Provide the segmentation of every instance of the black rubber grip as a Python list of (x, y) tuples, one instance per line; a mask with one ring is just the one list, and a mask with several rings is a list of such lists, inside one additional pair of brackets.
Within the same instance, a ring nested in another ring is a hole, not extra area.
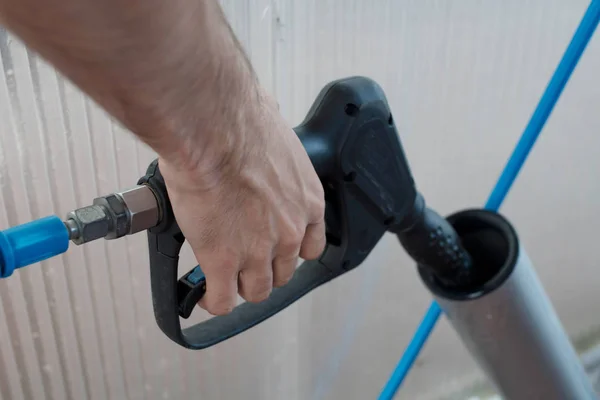
[(290, 282), (283, 287), (274, 289), (268, 299), (260, 303), (243, 303), (234, 308), (232, 312), (223, 316), (218, 316), (183, 330), (181, 344), (193, 349), (202, 349), (216, 344), (240, 333), (264, 321), (287, 307), (312, 290), (334, 278), (334, 274), (318, 261), (306, 261), (298, 268)]
[(290, 282), (283, 287), (274, 289), (268, 299), (260, 303), (244, 303), (239, 305), (229, 314), (212, 318), (182, 330), (179, 317), (180, 313), (177, 291), (178, 280), (177, 276), (178, 256), (173, 257), (163, 252), (171, 253), (179, 249), (181, 236), (173, 236), (171, 240), (164, 241), (170, 236), (149, 233), (149, 245), (154, 251), (150, 252), (151, 257), (150, 264), (156, 267), (150, 269), (152, 290), (156, 320), (161, 330), (175, 342), (189, 349), (202, 349), (209, 347), (241, 333), (267, 319), (284, 309), (309, 292), (321, 285), (331, 280), (345, 271), (341, 270), (333, 272), (318, 261), (306, 261), (296, 271)]

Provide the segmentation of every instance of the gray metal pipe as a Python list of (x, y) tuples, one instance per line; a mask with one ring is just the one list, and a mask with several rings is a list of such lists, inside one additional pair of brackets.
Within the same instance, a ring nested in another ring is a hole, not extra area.
[(477, 268), (486, 273), (487, 279), (483, 284), (463, 290), (447, 290), (426, 269), (419, 267), (421, 278), (434, 296), (465, 346), (504, 398), (512, 400), (589, 400), (597, 397), (578, 357), (555, 312), (515, 231), (509, 222), (499, 214), (484, 210), (467, 210), (448, 217), (472, 257)]

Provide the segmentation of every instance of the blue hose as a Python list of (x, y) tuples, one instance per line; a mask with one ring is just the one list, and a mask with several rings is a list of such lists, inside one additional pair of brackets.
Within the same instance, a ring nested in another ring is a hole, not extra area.
[[(544, 126), (596, 28), (600, 19), (600, 0), (593, 0), (590, 4), (535, 110), (486, 203), (485, 208), (494, 211), (498, 210), (510, 189)], [(441, 313), (439, 306), (435, 301), (430, 306), (392, 375), (379, 396), (379, 400), (392, 400), (411, 368), (414, 362), (431, 333)]]
[(69, 236), (68, 231), (61, 219), (56, 216), (49, 216), (4, 230), (0, 232), (0, 278), (5, 278), (11, 275), (17, 269), (52, 257), (63, 253), (67, 251), (69, 244)]

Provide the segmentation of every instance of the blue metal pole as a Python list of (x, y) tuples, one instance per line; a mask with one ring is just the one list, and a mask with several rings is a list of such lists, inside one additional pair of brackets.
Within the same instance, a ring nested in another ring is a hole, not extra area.
[(436, 301), (433, 301), (424, 316), (405, 352), (380, 395), (379, 399), (392, 399), (405, 378), (408, 372), (411, 368), (418, 355), (436, 324), (442, 311)]
[[(486, 203), (485, 208), (494, 211), (498, 210), (510, 189), (544, 126), (596, 28), (600, 19), (600, 0), (593, 0), (587, 9), (570, 43), (543, 94), (520, 139), (503, 170)], [(435, 301), (430, 306), (401, 359), (379, 396), (379, 400), (392, 400), (411, 368), (414, 362), (431, 333), (441, 313), (440, 309)]]

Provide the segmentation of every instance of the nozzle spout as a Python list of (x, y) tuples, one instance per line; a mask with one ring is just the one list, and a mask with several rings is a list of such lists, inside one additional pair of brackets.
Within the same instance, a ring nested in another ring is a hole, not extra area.
[(410, 223), (406, 223), (400, 228), (395, 230), (400, 242), (407, 253), (421, 266), (429, 270), (444, 286), (465, 288), (475, 284), (479, 281), (471, 256), (463, 246), (459, 237), (448, 221), (433, 210), (425, 206), (423, 199), (419, 194), (413, 211), (410, 215)]

